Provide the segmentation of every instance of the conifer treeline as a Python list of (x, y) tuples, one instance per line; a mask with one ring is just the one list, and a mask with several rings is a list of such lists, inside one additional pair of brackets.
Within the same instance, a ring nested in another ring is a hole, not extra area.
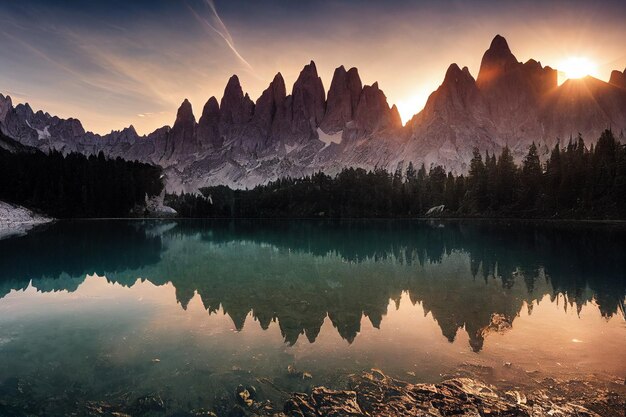
[(404, 172), (398, 171), (393, 174), (383, 170), (368, 171), (352, 168), (345, 169), (335, 177), (320, 173), (297, 179), (282, 179), (247, 190), (234, 190), (223, 186), (203, 188), (202, 195), (170, 195), (167, 202), (185, 217), (293, 217), (322, 217), (345, 218), (382, 217), (413, 217), (425, 215), (430, 207), (445, 205), (443, 215), (460, 216), (551, 218), (626, 218), (626, 146), (618, 142), (611, 131), (607, 129), (589, 150), (580, 136), (563, 148), (556, 145), (545, 164), (541, 164), (536, 145), (532, 144), (520, 167), (516, 166), (509, 149), (505, 148), (499, 156), (482, 154), (476, 149), (467, 176), (456, 176), (437, 165), (428, 170), (422, 165), (418, 170), (411, 163)]
[(54, 151), (47, 155), (38, 151), (12, 153), (0, 147), (0, 200), (20, 204), (57, 218), (105, 217), (126, 217), (136, 205), (144, 203), (145, 195), (155, 195), (160, 193), (163, 187), (161, 179), (161, 168), (152, 165), (118, 159), (106, 159), (103, 154), (87, 157), (81, 154), (72, 153), (66, 156)]

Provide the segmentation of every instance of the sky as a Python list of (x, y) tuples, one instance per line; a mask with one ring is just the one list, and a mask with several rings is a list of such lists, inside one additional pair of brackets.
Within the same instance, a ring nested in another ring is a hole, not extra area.
[(556, 68), (581, 57), (594, 64), (593, 75), (606, 81), (612, 69), (626, 69), (626, 2), (622, 0), (593, 1), (477, 0), (401, 1), (349, 0), (132, 0), (85, 1), (81, 0), (0, 0), (0, 93), (11, 96), (14, 104), (28, 102), (33, 109), (80, 119), (86, 129), (103, 134), (132, 125), (142, 134), (173, 123), (177, 108), (186, 97), (191, 101), (197, 119), (210, 96), (220, 99), (229, 76), (237, 73), (244, 89), (255, 101), (277, 72), (282, 72), (289, 92), (303, 66), (313, 60), (327, 90), (337, 66), (357, 67), (364, 85), (378, 81), (389, 102), (398, 106), (404, 122), (422, 109), (429, 94), (439, 86), (450, 63), (466, 66), (476, 78), (482, 55), (496, 33), (504, 36), (520, 62), (532, 58)]

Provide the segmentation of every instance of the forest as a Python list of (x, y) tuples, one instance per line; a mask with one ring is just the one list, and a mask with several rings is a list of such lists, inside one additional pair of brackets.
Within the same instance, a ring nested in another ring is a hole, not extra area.
[(203, 188), (200, 194), (166, 195), (166, 202), (183, 217), (282, 218), (353, 218), (424, 217), (431, 207), (443, 205), (444, 209), (435, 215), (447, 217), (501, 217), (587, 219), (626, 219), (626, 146), (617, 141), (611, 130), (606, 130), (594, 145), (587, 148), (582, 137), (571, 139), (566, 146), (555, 145), (546, 161), (542, 164), (536, 144), (532, 144), (520, 165), (516, 165), (509, 149), (505, 147), (500, 155), (483, 155), (475, 148), (468, 174), (455, 176), (440, 166), (427, 168), (423, 165), (417, 169), (411, 162), (405, 169), (390, 173), (382, 169), (371, 171), (349, 167), (333, 177), (320, 172), (303, 178), (285, 178), (247, 190), (234, 190), (224, 186)]
[(0, 200), (22, 205), (57, 218), (79, 218), (126, 217), (137, 207), (143, 206), (146, 194), (150, 196), (159, 194), (163, 188), (160, 168), (149, 164), (127, 161), (120, 159), (106, 159), (102, 152), (98, 155), (87, 157), (81, 154), (71, 153), (67, 155), (54, 151), (48, 154), (26, 147), (15, 153), (0, 147)]

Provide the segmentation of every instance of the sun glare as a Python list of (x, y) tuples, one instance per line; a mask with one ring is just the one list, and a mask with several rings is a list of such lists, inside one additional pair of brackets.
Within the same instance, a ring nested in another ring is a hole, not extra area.
[(397, 100), (395, 103), (398, 109), (403, 124), (405, 124), (417, 113), (422, 110), (428, 98), (428, 93), (425, 89), (421, 91), (416, 91), (413, 95)]
[(559, 71), (559, 78), (562, 78), (561, 82), (567, 79), (575, 79), (584, 77), (588, 75), (597, 76), (597, 65), (587, 57), (569, 57), (561, 62), (558, 67)]

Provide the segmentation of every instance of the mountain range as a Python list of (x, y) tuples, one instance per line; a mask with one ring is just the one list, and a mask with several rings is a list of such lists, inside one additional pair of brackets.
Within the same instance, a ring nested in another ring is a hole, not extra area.
[(192, 192), (204, 186), (222, 184), (237, 188), (250, 187), (285, 176), (300, 177), (320, 170), (332, 174), (345, 167), (380, 168), (392, 171), (412, 163), (417, 166), (438, 164), (455, 173), (467, 172), (474, 148), (497, 154), (507, 145), (519, 162), (532, 142), (538, 143), (543, 158), (557, 142), (564, 143), (580, 133), (588, 145), (592, 144), (604, 129), (611, 127), (621, 140), (626, 130), (626, 71), (613, 71), (608, 83), (589, 76), (581, 79), (570, 79), (558, 86), (556, 70), (531, 59), (524, 63), (517, 61), (503, 36), (497, 35), (483, 56), (478, 75), (475, 79), (466, 68), (451, 63), (439, 88), (430, 95), (423, 110), (403, 126), (397, 107), (390, 106), (378, 83), (363, 85), (357, 69), (340, 66), (335, 71), (327, 92), (312, 61), (302, 69), (289, 94), (282, 76), (279, 72), (255, 102), (245, 93), (236, 74), (229, 79), (221, 99), (210, 97), (197, 120), (188, 99), (180, 105), (173, 125), (163, 127), (141, 137), (132, 126), (102, 136), (86, 131), (78, 119), (63, 119), (31, 108), (27, 103), (14, 106), (10, 97), (0, 95), (0, 130), (22, 144), (43, 150), (97, 154), (152, 163), (164, 168), (167, 190)]

